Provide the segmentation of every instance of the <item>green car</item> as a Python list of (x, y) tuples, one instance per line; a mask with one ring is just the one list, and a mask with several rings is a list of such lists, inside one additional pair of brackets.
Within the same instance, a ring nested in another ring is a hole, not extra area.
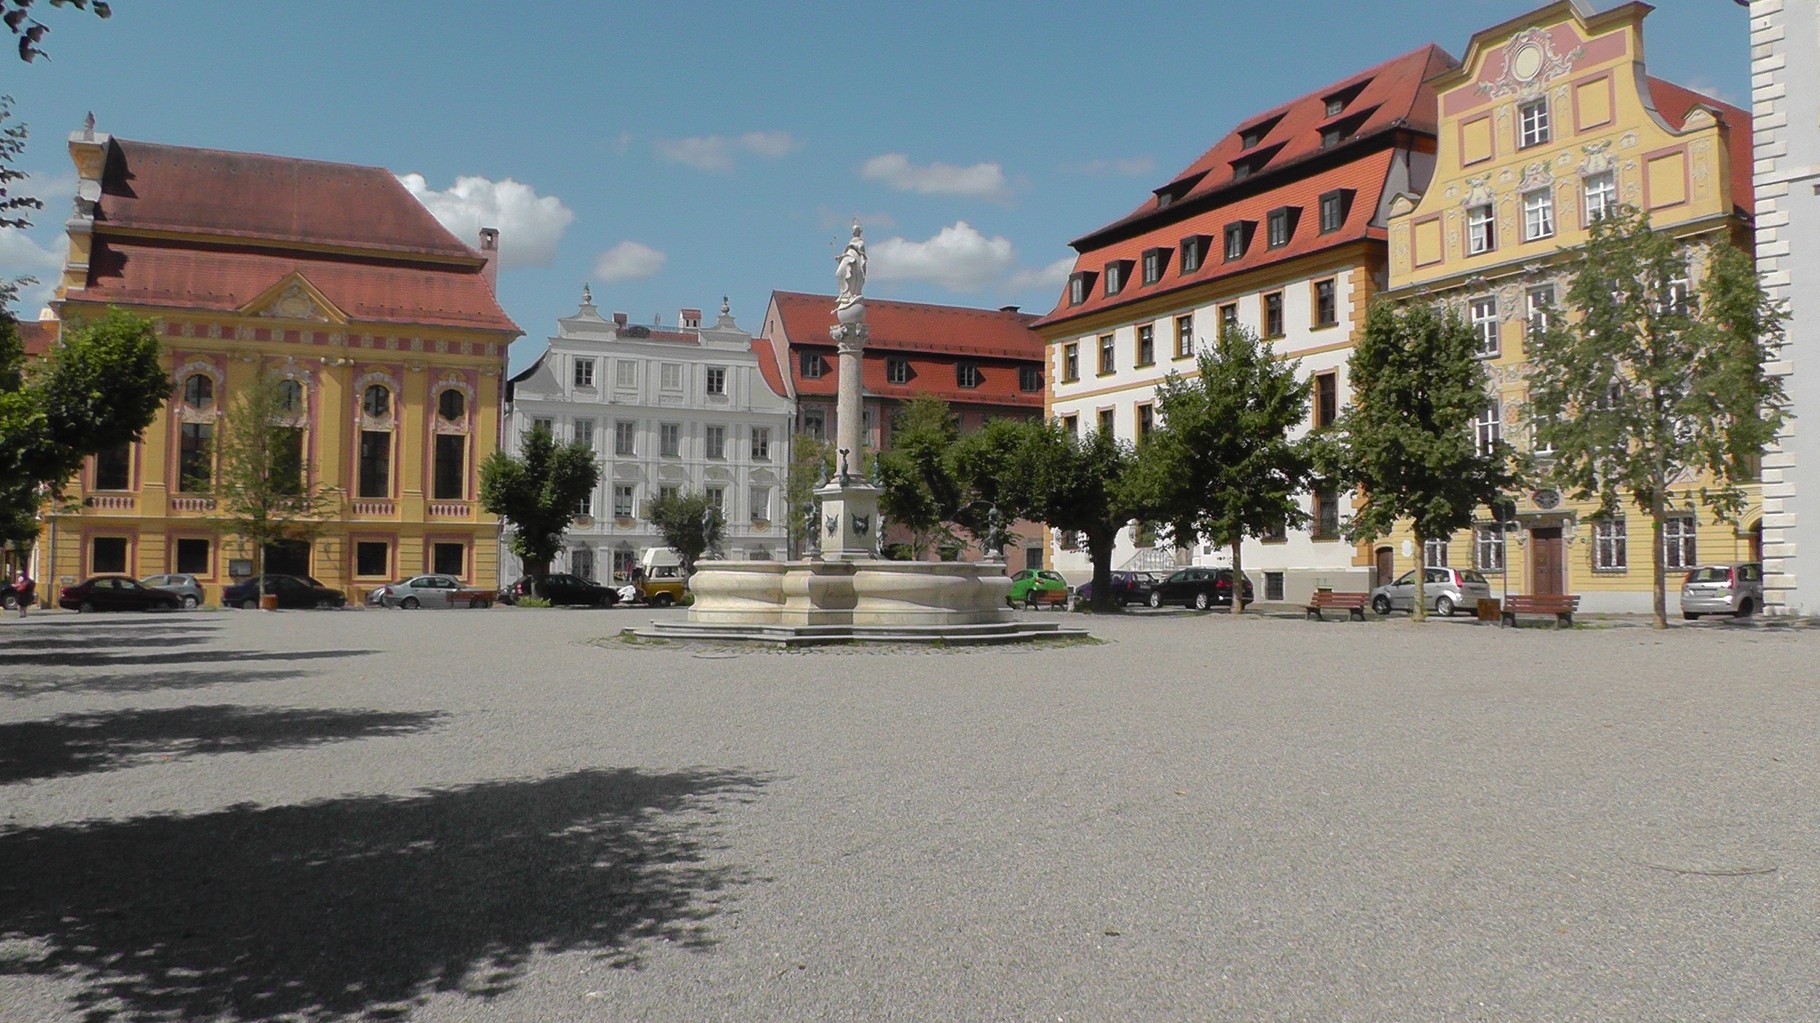
[(1065, 604), (1069, 588), (1064, 578), (1054, 571), (1046, 570), (1026, 569), (1015, 574), (1012, 578), (1012, 585), (1006, 599), (1009, 606), (1015, 607), (1021, 605), (1032, 607), (1044, 604)]

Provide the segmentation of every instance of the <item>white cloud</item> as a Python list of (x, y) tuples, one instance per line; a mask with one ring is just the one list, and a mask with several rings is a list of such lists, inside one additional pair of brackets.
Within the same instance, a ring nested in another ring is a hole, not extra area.
[(440, 222), (465, 243), (476, 245), (480, 227), (497, 227), (500, 232), (500, 266), (549, 266), (554, 260), (558, 244), (576, 214), (554, 196), (538, 196), (532, 188), (509, 178), (498, 182), (477, 176), (459, 176), (453, 187), (445, 191), (431, 190), (422, 174), (400, 174), (399, 179)]
[(980, 163), (967, 168), (935, 162), (925, 166), (912, 165), (904, 154), (890, 153), (871, 158), (861, 168), (861, 177), (866, 180), (878, 181), (898, 190), (933, 195), (953, 195), (988, 199), (999, 201), (1009, 198), (1010, 192), (1003, 170), (998, 163)]
[(783, 131), (751, 131), (734, 138), (717, 135), (703, 136), (672, 140), (660, 140), (655, 143), (658, 152), (667, 159), (702, 170), (721, 172), (733, 170), (738, 154), (748, 153), (769, 159), (779, 159), (799, 146), (790, 133)]
[(15, 315), (22, 320), (36, 319), (39, 311), (53, 296), (55, 285), (60, 277), (64, 260), (64, 251), (61, 238), (50, 247), (41, 246), (23, 231), (11, 228), (0, 228), (0, 279), (11, 280), (27, 276), (36, 278), (36, 283), (21, 289), (12, 308)]
[(896, 237), (877, 242), (870, 247), (869, 274), (877, 280), (912, 280), (928, 282), (959, 292), (978, 291), (997, 282), (1017, 264), (1012, 242), (1002, 236), (989, 238), (964, 221), (957, 221), (926, 241), (916, 242)]
[(1730, 92), (1704, 76), (1698, 76), (1684, 83), (1688, 89), (1727, 104), (1740, 107), (1749, 111), (1751, 103), (1747, 100), (1741, 103)]
[(1011, 290), (1050, 291), (1059, 290), (1072, 271), (1075, 263), (1074, 257), (1064, 257), (1044, 267), (1021, 269), (1012, 274), (1006, 282), (1006, 287)]
[(594, 268), (595, 279), (604, 282), (641, 279), (649, 278), (660, 272), (668, 259), (665, 253), (629, 239), (598, 255)]

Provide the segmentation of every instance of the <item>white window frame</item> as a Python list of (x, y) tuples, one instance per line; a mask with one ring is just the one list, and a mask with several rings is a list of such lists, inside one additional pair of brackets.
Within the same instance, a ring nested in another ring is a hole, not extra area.
[(582, 444), (591, 450), (595, 448), (594, 435), (596, 423), (593, 418), (579, 418), (573, 421), (571, 433), (574, 441)]
[(1585, 217), (1587, 226), (1614, 213), (1617, 200), (1617, 190), (1614, 171), (1608, 171), (1588, 176), (1584, 179), (1582, 191)]
[(1157, 283), (1161, 278), (1165, 261), (1164, 250), (1155, 248), (1143, 252), (1143, 280), (1145, 284)]
[(1194, 314), (1190, 313), (1175, 317), (1175, 357), (1180, 358), (1193, 354), (1193, 344)]
[(767, 427), (752, 427), (750, 442), (751, 460), (755, 462), (771, 462), (770, 447), (770, 438), (771, 430)]
[(636, 507), (636, 484), (614, 484), (613, 493), (613, 511), (616, 518), (632, 518)]
[(638, 362), (628, 359), (620, 359), (615, 361), (616, 386), (623, 388), (635, 388), (638, 384)]
[(573, 363), (572, 375), (573, 387), (591, 390), (595, 388), (596, 360), (592, 358), (576, 358)]
[(727, 368), (711, 366), (706, 368), (705, 375), (705, 394), (710, 395), (725, 395), (727, 383)]
[(614, 455), (622, 457), (630, 457), (636, 455), (636, 445), (637, 425), (636, 421), (618, 420), (614, 424), (615, 439), (614, 448)]
[(1481, 455), (1489, 455), (1501, 437), (1501, 407), (1498, 401), (1492, 400), (1483, 409), (1475, 422), (1475, 435), (1477, 449)]
[(1524, 237), (1527, 242), (1553, 237), (1555, 233), (1555, 224), (1552, 188), (1544, 187), (1523, 194), (1522, 198), (1524, 214)]
[(1552, 139), (1551, 120), (1547, 97), (1545, 96), (1520, 104), (1518, 110), (1519, 132), (1519, 148), (1527, 148), (1548, 143)]
[(1492, 525), (1482, 525), (1475, 528), (1474, 549), (1474, 567), (1481, 572), (1500, 572), (1504, 570), (1506, 553), (1505, 536), (1500, 523)]
[(1075, 382), (1079, 380), (1079, 342), (1070, 342), (1063, 345), (1063, 361), (1062, 372), (1063, 382)]
[(770, 511), (771, 494), (772, 488), (760, 485), (750, 485), (749, 490), (749, 518), (754, 521), (767, 521), (771, 518)]
[(1451, 540), (1451, 536), (1429, 539), (1424, 541), (1424, 568), (1448, 567), (1448, 550)]
[(666, 391), (683, 391), (683, 365), (678, 363), (661, 363), (660, 368), (660, 389)]
[(1155, 363), (1154, 323), (1136, 326), (1136, 364), (1141, 365), (1149, 365)]
[(1495, 358), (1501, 355), (1501, 326), (1497, 308), (1496, 295), (1484, 295), (1469, 300), (1470, 323), (1478, 339), (1476, 354), (1482, 358)]
[(1615, 572), (1627, 570), (1625, 519), (1621, 517), (1596, 519), (1593, 523), (1593, 567), (1595, 571)]
[(1665, 569), (1689, 569), (1697, 566), (1697, 516), (1691, 512), (1683, 514), (1671, 514), (1665, 517), (1663, 531), (1663, 553)]
[(668, 458), (679, 458), (681, 450), (682, 423), (666, 423), (659, 424), (659, 434), (660, 444), (659, 457)]
[(726, 445), (727, 429), (725, 425), (713, 424), (705, 426), (704, 437), (704, 457), (715, 460), (724, 460), (726, 456)]
[(1099, 350), (1098, 373), (1103, 375), (1112, 373), (1116, 371), (1116, 350), (1115, 335), (1109, 334), (1100, 336), (1099, 341)]
[(1494, 251), (1496, 247), (1495, 210), (1491, 203), (1469, 208), (1467, 215), (1468, 255), (1477, 255)]
[(1555, 304), (1555, 289), (1553, 285), (1541, 285), (1527, 290), (1525, 297), (1526, 308), (1525, 313), (1526, 333), (1532, 337), (1546, 331), (1549, 326), (1549, 310)]

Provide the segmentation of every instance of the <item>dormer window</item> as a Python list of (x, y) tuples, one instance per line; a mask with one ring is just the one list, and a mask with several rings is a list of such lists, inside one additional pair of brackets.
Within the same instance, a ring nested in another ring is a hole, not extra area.
[(1369, 85), (1371, 80), (1367, 79), (1332, 93), (1323, 98), (1324, 106), (1324, 116), (1329, 118), (1337, 116), (1344, 112), (1345, 108)]
[(1249, 150), (1257, 147), (1282, 119), (1280, 114), (1263, 121), (1259, 122), (1240, 131), (1242, 149)]
[(1226, 226), (1224, 232), (1224, 258), (1226, 262), (1233, 262), (1243, 258), (1248, 247), (1251, 235), (1255, 227), (1255, 221), (1239, 221)]
[(1121, 292), (1127, 282), (1132, 264), (1131, 260), (1118, 260), (1107, 263), (1104, 270), (1105, 276), (1104, 294), (1111, 297)]
[(1071, 305), (1079, 305), (1086, 302), (1091, 292), (1097, 274), (1090, 271), (1077, 271), (1069, 277), (1069, 300)]
[(1232, 162), (1234, 181), (1244, 180), (1261, 171), (1282, 148), (1282, 144), (1276, 144), (1257, 151)]
[(1325, 102), (1325, 116), (1330, 117), (1336, 116), (1343, 112), (1345, 104), (1344, 100), (1337, 97), (1330, 97)]
[(1197, 185), (1205, 176), (1205, 171), (1173, 182), (1155, 191), (1157, 208), (1161, 209), (1172, 205), (1181, 199)]
[(1356, 112), (1321, 127), (1321, 149), (1332, 148), (1352, 138), (1363, 124), (1379, 109), (1374, 106)]
[(1182, 274), (1192, 273), (1199, 270), (1205, 259), (1210, 239), (1207, 235), (1192, 235), (1181, 240), (1180, 247), (1181, 253), (1179, 267)]
[(1157, 247), (1146, 250), (1143, 254), (1142, 264), (1143, 270), (1143, 283), (1147, 285), (1157, 283), (1163, 275), (1169, 253), (1167, 248)]
[(1325, 234), (1340, 230), (1344, 225), (1349, 214), (1354, 189), (1338, 189), (1323, 194), (1319, 201), (1319, 232)]
[(1300, 207), (1281, 207), (1269, 212), (1267, 219), (1267, 246), (1272, 249), (1284, 247), (1288, 244), (1293, 236), (1296, 222), (1299, 218)]

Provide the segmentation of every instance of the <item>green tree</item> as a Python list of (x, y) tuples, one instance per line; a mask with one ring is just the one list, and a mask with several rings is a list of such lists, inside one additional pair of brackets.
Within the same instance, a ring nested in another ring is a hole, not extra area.
[(799, 433), (792, 439), (790, 460), (787, 470), (784, 492), (787, 541), (791, 558), (804, 557), (814, 536), (811, 532), (812, 526), (807, 520), (805, 508), (816, 499), (814, 492), (819, 482), (825, 480), (833, 470), (833, 448), (829, 442), (813, 434)]
[(661, 496), (649, 505), (647, 515), (668, 546), (678, 554), (685, 578), (693, 575), (697, 561), (705, 555), (719, 552), (724, 539), (724, 522), (718, 505), (704, 492), (679, 492)]
[[(1139, 448), (1135, 478), (1145, 512), (1177, 546), (1191, 546), (1201, 537), (1230, 547), (1237, 595), (1242, 589), (1242, 540), (1305, 523), (1308, 517), (1295, 498), (1307, 485), (1311, 471), (1310, 446), (1289, 434), (1308, 417), (1310, 384), (1297, 379), (1298, 363), (1276, 360), (1269, 345), (1248, 328), (1230, 327), (1197, 357), (1197, 375), (1189, 379), (1171, 370), (1156, 396), (1163, 422)], [(1242, 599), (1233, 599), (1231, 613), (1242, 614)]]
[(338, 510), (337, 492), (312, 479), (304, 453), (302, 389), (295, 381), (265, 373), (239, 392), (227, 407), (217, 430), (219, 459), (214, 481), (217, 515), (227, 533), (241, 539), (253, 552), (255, 578), (263, 576), (266, 547), (283, 542), (308, 540), (318, 535)]
[(962, 503), (961, 488), (950, 467), (950, 455), (960, 435), (958, 420), (943, 400), (922, 396), (911, 399), (898, 410), (893, 422), (891, 448), (877, 455), (879, 474), (884, 490), (879, 503), (880, 511), (891, 523), (909, 529), (914, 557), (921, 558), (932, 546), (950, 546), (954, 538), (950, 524)]
[[(948, 459), (950, 471), (960, 490), (961, 504), (954, 514), (955, 522), (970, 533), (985, 548), (989, 530), (996, 526), (1001, 534), (992, 538), (1002, 545), (1005, 529), (1016, 520), (1035, 517), (1031, 493), (1015, 478), (1021, 450), (1032, 440), (1035, 421), (993, 417), (984, 421), (979, 428), (964, 435), (952, 448)], [(991, 521), (992, 509), (998, 509), (997, 524)], [(990, 555), (1002, 555), (1002, 550), (989, 550)]]
[[(49, 56), (38, 46), (50, 29), (33, 16), (34, 0), (0, 0), (0, 20), (18, 39), (18, 55), (23, 61), (30, 62), (40, 56)], [(80, 10), (90, 10), (99, 18), (105, 19), (111, 16), (111, 4), (105, 0), (48, 0), (51, 7), (69, 7)]]
[(1134, 456), (1131, 446), (1100, 430), (1080, 438), (1056, 421), (1031, 421), (1025, 425), (1026, 441), (1018, 446), (1004, 478), (1006, 503), (1060, 531), (1079, 534), (1084, 540), (1093, 564), (1094, 610), (1111, 609), (1111, 557), (1117, 534), (1141, 508), (1132, 483)]
[[(1420, 551), (1430, 539), (1470, 526), (1475, 509), (1497, 500), (1514, 479), (1512, 452), (1503, 440), (1480, 446), (1474, 424), (1491, 399), (1487, 373), (1476, 353), (1476, 334), (1457, 314), (1425, 303), (1401, 304), (1379, 301), (1370, 306), (1364, 331), (1348, 363), (1354, 401), (1345, 409), (1329, 442), (1322, 445), (1320, 460), (1339, 484), (1358, 490), (1364, 499), (1344, 533), (1351, 542), (1369, 542), (1390, 533), (1401, 519), (1409, 521)], [(1424, 554), (1418, 562), (1414, 617), (1425, 617)]]
[(580, 503), (592, 493), (600, 481), (601, 468), (593, 450), (583, 441), (558, 445), (546, 429), (533, 429), (522, 439), (520, 455), (514, 456), (502, 450), (494, 450), (481, 464), (481, 503), (487, 512), (501, 517), (508, 525), (507, 548), (521, 560), (538, 596), (543, 597), (550, 564), (561, 550), (564, 537)]
[(1723, 519), (1734, 522), (1744, 505), (1742, 483), (1754, 477), (1760, 451), (1774, 437), (1784, 417), (1781, 381), (1764, 371), (1782, 340), (1781, 314), (1762, 289), (1749, 255), (1723, 242), (1707, 250), (1697, 291), (1690, 289), (1690, 252), (1680, 240), (1651, 230), (1646, 214), (1627, 208), (1594, 224), (1589, 241), (1571, 259), (1566, 317), (1560, 317), (1530, 343), (1529, 403), (1538, 441), (1554, 450), (1549, 477), (1578, 499), (1597, 499), (1604, 514), (1614, 515), (1625, 497), (1651, 520), (1653, 607), (1656, 627), (1667, 627), (1663, 533), (1673, 489), (1678, 486)]
[[(12, 117), (12, 96), (0, 96), (0, 229), (24, 229), (31, 226), (28, 211), (42, 210), (42, 202), (34, 197), (17, 193), (16, 184), (28, 176), (14, 167), (15, 162), (22, 156), (29, 133), (26, 126), (20, 123), (8, 124)], [(4, 297), (6, 305), (10, 305), (13, 296), (10, 287)]]

